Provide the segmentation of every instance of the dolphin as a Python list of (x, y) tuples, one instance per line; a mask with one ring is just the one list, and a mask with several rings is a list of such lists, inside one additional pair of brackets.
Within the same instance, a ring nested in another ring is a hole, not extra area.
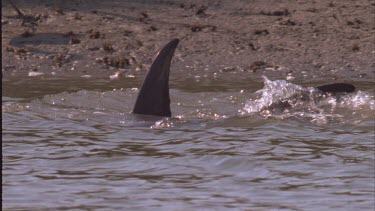
[[(174, 39), (169, 42), (159, 51), (154, 60), (145, 78), (135, 103), (132, 113), (136, 114), (157, 116), (164, 117), (171, 117), (170, 101), (169, 90), (169, 78), (171, 61), (173, 57), (175, 50), (179, 43), (179, 39)], [(315, 87), (318, 91), (325, 93), (330, 93), (334, 94), (339, 93), (350, 93), (355, 91), (355, 87), (351, 84), (343, 83), (334, 83), (332, 84), (328, 84)]]
[(319, 90), (323, 92), (334, 93), (339, 93), (343, 92), (350, 93), (355, 91), (355, 86), (351, 84), (343, 83), (336, 83), (332, 84), (323, 85), (316, 87)]

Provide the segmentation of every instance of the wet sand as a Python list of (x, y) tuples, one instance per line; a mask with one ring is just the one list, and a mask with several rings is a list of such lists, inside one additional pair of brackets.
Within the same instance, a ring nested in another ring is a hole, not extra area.
[(206, 0), (172, 1), (135, 0), (123, 1), (61, 1), (57, 3), (46, 1), (30, 1), (12, 0), (24, 13), (34, 19), (36, 25), (21, 25), (21, 19), (17, 18), (15, 10), (6, 2), (2, 2), (2, 77), (19, 76), (54, 77), (58, 76), (79, 77), (100, 77), (108, 79), (118, 71), (122, 71), (127, 76), (146, 72), (155, 54), (165, 43), (174, 38), (180, 38), (181, 42), (175, 54), (172, 77), (214, 77), (218, 74), (222, 77), (232, 73), (239, 73), (238, 78), (245, 74), (256, 79), (263, 75), (273, 78), (306, 81), (313, 80), (362, 81), (374, 80), (375, 74), (375, 18), (374, 13), (375, 3), (369, 0), (347, 1), (336, 0), (328, 1), (323, 0), (311, 1), (265, 1), (261, 0), (247, 1), (234, 0), (230, 1), (210, 1)]

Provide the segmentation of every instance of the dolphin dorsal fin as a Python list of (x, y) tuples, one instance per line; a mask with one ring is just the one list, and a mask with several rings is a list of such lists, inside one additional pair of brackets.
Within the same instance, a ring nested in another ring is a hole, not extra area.
[(170, 105), (169, 88), (169, 80), (170, 66), (173, 55), (176, 48), (179, 42), (179, 39), (174, 39), (167, 44), (159, 51), (150, 68), (146, 76), (137, 98), (133, 111), (134, 114), (138, 114), (160, 116), (165, 116), (170, 117), (171, 115)]

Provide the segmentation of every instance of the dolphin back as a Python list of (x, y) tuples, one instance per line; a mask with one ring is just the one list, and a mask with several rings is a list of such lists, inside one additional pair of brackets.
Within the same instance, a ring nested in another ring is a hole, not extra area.
[(170, 117), (171, 115), (170, 105), (169, 86), (169, 80), (170, 66), (173, 55), (176, 48), (179, 42), (179, 39), (174, 39), (166, 44), (159, 52), (153, 62), (146, 76), (137, 98), (135, 105), (133, 109), (133, 113), (136, 114), (149, 115)]
[(351, 84), (341, 83), (336, 83), (332, 84), (329, 84), (316, 87), (319, 90), (325, 92), (334, 93), (345, 92), (350, 93), (355, 91), (355, 86)]

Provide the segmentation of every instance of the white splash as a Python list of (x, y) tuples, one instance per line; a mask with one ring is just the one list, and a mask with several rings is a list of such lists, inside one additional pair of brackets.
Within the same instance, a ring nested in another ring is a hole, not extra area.
[(256, 94), (262, 94), (256, 98), (258, 99), (252, 100), (248, 100), (245, 105), (243, 110), (248, 113), (252, 113), (261, 111), (264, 108), (269, 106), (273, 103), (283, 99), (289, 98), (294, 95), (298, 92), (305, 90), (302, 86), (296, 85), (288, 82), (284, 80), (278, 80), (272, 81), (267, 78), (268, 77), (263, 76), (264, 81), (264, 85), (263, 89), (257, 91)]
[(254, 113), (258, 113), (266, 117), (282, 118), (281, 119), (293, 117), (308, 118), (313, 122), (322, 123), (326, 123), (332, 120), (343, 122), (354, 122), (373, 118), (373, 114), (375, 109), (375, 96), (369, 92), (363, 91), (357, 91), (353, 93), (341, 93), (333, 94), (320, 92), (314, 87), (305, 87), (290, 83), (284, 80), (278, 80), (272, 81), (263, 75), (264, 85), (263, 89), (257, 91), (253, 97), (246, 102), (243, 108), (240, 112), (241, 115), (246, 115)]

